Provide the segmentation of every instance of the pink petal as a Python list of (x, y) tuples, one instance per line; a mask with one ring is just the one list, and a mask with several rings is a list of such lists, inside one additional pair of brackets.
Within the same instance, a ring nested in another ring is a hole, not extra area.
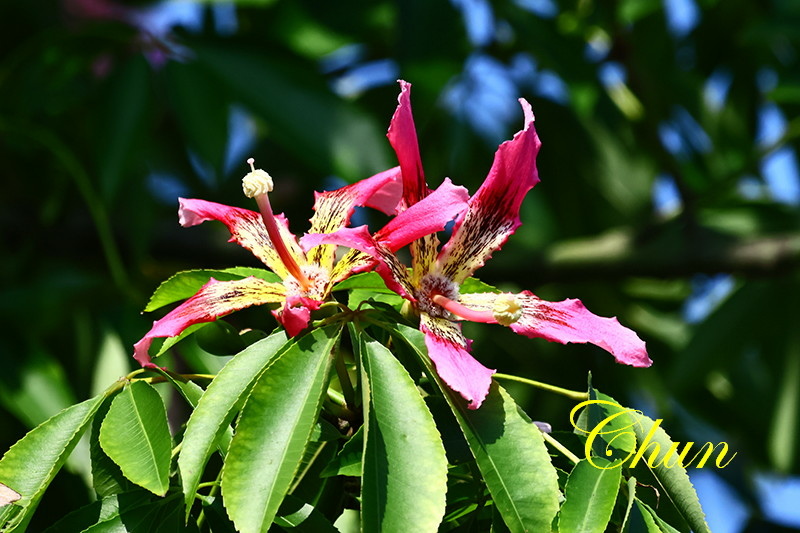
[(653, 364), (647, 353), (645, 344), (635, 332), (621, 325), (616, 318), (607, 318), (594, 315), (578, 299), (569, 299), (559, 302), (549, 302), (540, 299), (528, 291), (516, 295), (522, 301), (523, 313), (519, 321), (510, 325), (515, 332), (530, 337), (539, 337), (564, 344), (569, 343), (592, 343), (610, 352), (618, 362), (638, 367), (647, 367)]
[[(249, 250), (274, 272), (283, 278), (287, 277), (289, 273), (276, 251), (268, 235), (260, 214), (253, 211), (202, 200), (179, 198), (179, 222), (184, 227), (194, 226), (206, 221), (220, 221), (226, 225), (232, 236), (229, 242), (235, 242)], [(283, 215), (276, 215), (281, 236), (288, 249), (300, 266), (307, 263), (305, 256), (298, 245), (294, 236), (289, 230), (287, 221)]]
[(311, 310), (318, 310), (322, 302), (304, 297), (293, 296), (286, 299), (282, 308), (272, 312), (278, 322), (285, 328), (289, 336), (295, 337), (307, 327), (310, 321)]
[(462, 335), (460, 325), (446, 319), (434, 318), (422, 313), (420, 328), (424, 334), (429, 356), (436, 368), (437, 373), (449, 387), (460, 394), (468, 403), (468, 409), (478, 409), (487, 396), (495, 370), (488, 369), (471, 356), (467, 350), (468, 342)]
[[(402, 177), (400, 167), (394, 167), (354, 184), (350, 187), (361, 186), (366, 190), (361, 193), (362, 200), (357, 204), (376, 209), (388, 215), (396, 215), (400, 210), (400, 203), (402, 199), (403, 188)], [(371, 180), (379, 183), (379, 187), (372, 187)]]
[(464, 187), (454, 185), (447, 177), (440, 186), (427, 197), (411, 206), (395, 217), (383, 228), (375, 234), (375, 240), (381, 242), (391, 250), (395, 251), (424, 236), (433, 234), (444, 229), (448, 223), (467, 208), (468, 192)]
[[(413, 290), (405, 266), (400, 263), (394, 252), (415, 240), (442, 230), (460, 212), (465, 208), (468, 195), (466, 189), (452, 184), (449, 179), (445, 179), (442, 185), (421, 201), (399, 214), (373, 236), (369, 232), (366, 226), (355, 228), (343, 228), (328, 234), (309, 234), (302, 237), (300, 242), (303, 249), (308, 250), (313, 254), (313, 249), (322, 244), (336, 244), (353, 248), (369, 255), (378, 261), (376, 270), (383, 278), (389, 288), (413, 302)], [(356, 268), (364, 270), (363, 263), (353, 263)]]
[(406, 207), (410, 207), (424, 198), (428, 192), (419, 151), (417, 135), (412, 113), (410, 98), (411, 84), (403, 80), (399, 80), (401, 91), (398, 97), (398, 105), (391, 121), (387, 136), (398, 158), (402, 172), (403, 186), (403, 196)]
[(148, 351), (153, 338), (177, 336), (191, 325), (213, 321), (232, 312), (250, 306), (284, 301), (285, 289), (282, 284), (272, 283), (252, 276), (241, 280), (219, 282), (212, 278), (193, 296), (174, 309), (160, 320), (154, 322), (149, 332), (138, 342), (134, 345), (134, 357), (143, 367), (153, 367)]
[(524, 99), (520, 99), (525, 117), (524, 129), (516, 134), (513, 139), (500, 145), (495, 155), (493, 164), (485, 181), (469, 202), (469, 209), (461, 219), (457, 221), (452, 237), (443, 248), (437, 261), (443, 273), (458, 283), (462, 282), (484, 263), (494, 251), (500, 248), (521, 223), (519, 216), (520, 206), (526, 194), (539, 180), (535, 160), (541, 144), (533, 124), (534, 119), (530, 106)]

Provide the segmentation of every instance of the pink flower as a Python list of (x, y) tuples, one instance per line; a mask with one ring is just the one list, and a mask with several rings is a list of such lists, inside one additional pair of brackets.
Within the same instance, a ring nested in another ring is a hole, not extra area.
[[(436, 236), (419, 231), (417, 240), (411, 241), (412, 271), (410, 275), (394, 254), (380, 244), (381, 234), (370, 235), (366, 227), (345, 228), (328, 235), (306, 235), (301, 243), (304, 247), (327, 243), (342, 244), (369, 254), (379, 260), (377, 269), (389, 287), (413, 303), (420, 317), (420, 329), (424, 333), (429, 354), (441, 379), (466, 399), (470, 408), (477, 409), (486, 397), (494, 370), (487, 368), (469, 354), (470, 342), (461, 332), (460, 320), (502, 324), (523, 335), (563, 343), (592, 343), (608, 351), (621, 363), (642, 367), (651, 365), (643, 341), (631, 330), (620, 325), (616, 318), (603, 318), (590, 313), (579, 300), (552, 302), (541, 300), (529, 291), (518, 293), (460, 293), (460, 287), (507, 239), (520, 225), (519, 211), (523, 198), (539, 181), (535, 160), (541, 144), (533, 124), (534, 118), (529, 104), (521, 98), (524, 115), (524, 128), (498, 148), (491, 168), (483, 184), (469, 200), (468, 207), (457, 220), (450, 239), (439, 252)], [(410, 103), (410, 84), (402, 81), (399, 103), (387, 134), (399, 159), (404, 189), (404, 206), (413, 206), (428, 196)]]
[[(283, 282), (270, 282), (253, 276), (233, 281), (218, 281), (212, 278), (193, 296), (156, 322), (147, 334), (135, 346), (134, 358), (144, 367), (154, 367), (148, 352), (153, 338), (176, 336), (193, 324), (209, 322), (237, 310), (256, 305), (276, 303), (281, 306), (272, 313), (292, 337), (308, 327), (311, 314), (328, 298), (333, 285), (354, 273), (370, 268), (376, 261), (370, 256), (354, 250), (337, 262), (335, 258), (336, 245), (323, 244), (303, 252), (283, 215), (273, 215), (268, 195), (272, 188), (272, 178), (262, 170), (253, 169), (242, 181), (246, 195), (256, 199), (260, 212), (252, 211), (197, 199), (180, 199), (179, 220), (182, 226), (189, 227), (211, 220), (219, 221), (226, 225), (232, 236), (230, 240), (248, 249), (281, 278)], [(388, 214), (396, 214), (401, 191), (398, 167), (334, 191), (317, 193), (310, 231), (314, 233), (334, 232), (346, 226), (356, 206), (374, 207)], [(439, 231), (465, 208), (468, 195), (464, 188), (455, 186), (447, 181), (430, 195), (427, 201), (418, 203), (397, 217), (376, 235), (374, 242), (391, 253), (407, 245), (421, 234)], [(415, 220), (411, 225), (402, 223), (409, 216)]]

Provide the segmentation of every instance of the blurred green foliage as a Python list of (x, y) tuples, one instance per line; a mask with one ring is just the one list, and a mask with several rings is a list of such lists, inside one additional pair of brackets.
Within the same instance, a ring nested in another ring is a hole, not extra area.
[[(0, 154), (2, 160), (0, 306), (4, 334), (0, 337), (0, 450), (49, 416), (105, 387), (132, 368), (131, 346), (148, 328), (152, 317), (139, 315), (157, 284), (179, 269), (253, 266), (252, 258), (229, 244), (221, 227), (181, 229), (176, 222), (177, 194), (248, 207), (239, 187), (250, 155), (278, 180), (273, 205), (295, 221), (311, 216), (312, 192), (328, 185), (332, 176), (351, 182), (396, 164), (384, 135), (399, 88), (385, 76), (358, 91), (359, 68), (381, 59), (414, 86), (414, 106), (428, 181), (434, 187), (446, 176), (474, 191), (489, 168), (495, 144), (521, 127), (522, 114), (491, 103), (523, 96), (532, 102), (543, 147), (538, 162), (542, 181), (523, 204), (523, 226), (478, 276), (500, 287), (528, 288), (546, 299), (580, 298), (597, 314), (617, 317), (647, 340), (654, 366), (646, 370), (616, 366), (603, 351), (587, 346), (557, 346), (521, 338), (506, 330), (464, 326), (479, 359), (499, 371), (584, 389), (588, 370), (597, 386), (662, 418), (675, 441), (727, 441), (739, 456), (720, 472), (752, 507), (754, 526), (761, 514), (751, 481), (755, 470), (800, 474), (800, 335), (798, 329), (800, 238), (797, 204), (775, 196), (765, 177), (765, 159), (779, 152), (795, 158), (800, 130), (800, 4), (791, 1), (699, 0), (696, 25), (687, 32), (670, 31), (663, 3), (655, 0), (555, 1), (553, 14), (541, 16), (510, 0), (493, 0), (491, 27), (483, 40), (469, 33), (465, 14), (448, 1), (311, 2), (279, 0), (228, 4), (237, 26), (225, 30), (221, 8), (204, 6), (199, 28), (154, 34), (132, 24), (129, 10), (153, 7), (141, 1), (101, 14), (105, 1), (5, 2), (0, 10)], [(702, 275), (733, 274), (733, 290), (702, 321), (687, 324), (684, 310)], [(541, 392), (510, 385), (510, 390), (536, 420), (565, 421), (570, 404)], [(75, 488), (76, 478), (61, 477), (44, 498), (53, 518), (91, 497)], [(203, 371), (220, 365), (195, 346), (179, 346), (173, 364)], [(674, 182), (681, 207), (668, 213), (654, 209), (653, 188), (658, 179)], [(787, 119), (777, 135), (758, 137), (765, 108)], [(73, 475), (86, 477), (86, 449), (67, 463)], [(268, 327), (271, 316), (246, 315)], [(723, 89), (717, 99), (709, 96), (709, 87)], [(494, 118), (493, 131), (477, 118)], [(237, 151), (232, 140), (252, 143)]]

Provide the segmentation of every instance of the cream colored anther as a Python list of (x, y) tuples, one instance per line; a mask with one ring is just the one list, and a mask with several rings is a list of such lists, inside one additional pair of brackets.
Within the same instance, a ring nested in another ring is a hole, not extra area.
[(243, 191), (246, 196), (250, 198), (254, 198), (260, 195), (273, 191), (273, 181), (270, 175), (264, 170), (254, 168), (254, 159), (250, 157), (247, 161), (251, 167), (251, 171), (243, 178), (242, 183)]
[(522, 315), (522, 306), (520, 301), (512, 294), (502, 294), (497, 297), (494, 303), (492, 312), (495, 319), (500, 325), (509, 326), (518, 321)]

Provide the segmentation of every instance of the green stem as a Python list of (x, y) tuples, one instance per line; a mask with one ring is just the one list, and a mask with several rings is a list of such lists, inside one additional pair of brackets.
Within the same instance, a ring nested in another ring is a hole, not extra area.
[(336, 355), (335, 360), (335, 366), (345, 402), (345, 408), (356, 405), (355, 398), (355, 390), (352, 384), (344, 359), (343, 351), (340, 349)]
[(587, 400), (589, 397), (587, 392), (574, 391), (549, 384), (524, 378), (517, 376), (499, 373), (495, 373), (493, 377), (522, 383), (544, 390), (565, 396), (571, 399), (578, 401)]
[[(221, 483), (222, 470), (221, 468), (213, 482), (211, 482), (202, 484), (198, 486), (198, 490), (202, 486), (211, 486), (211, 491), (210, 489), (208, 497), (215, 497), (217, 493), (220, 489)], [(204, 510), (202, 508), (199, 514), (196, 522), (198, 530), (202, 529), (202, 526), (205, 520)]]
[(581, 461), (580, 459), (549, 434), (542, 431), (542, 435), (545, 441), (565, 456), (571, 461), (576, 464)]

